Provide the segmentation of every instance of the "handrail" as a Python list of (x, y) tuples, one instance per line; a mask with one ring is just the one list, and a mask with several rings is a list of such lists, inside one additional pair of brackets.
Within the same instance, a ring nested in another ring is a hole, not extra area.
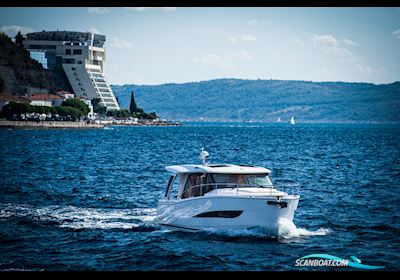
[[(270, 189), (272, 193), (272, 189), (276, 189), (273, 185), (263, 186), (259, 184), (249, 184), (229, 183), (210, 183), (208, 184), (201, 184), (192, 186), (187, 189), (182, 193), (180, 197), (183, 198), (202, 196), (206, 193), (211, 191), (214, 190), (218, 190), (218, 188), (227, 188), (231, 187), (232, 189), (236, 189), (238, 195), (238, 189), (241, 188), (251, 187), (266, 188)], [(209, 189), (207, 189), (204, 193), (203, 188), (211, 186), (213, 188)], [(185, 194), (191, 192), (189, 191), (193, 192), (193, 195), (188, 195), (190, 196), (185, 197)], [(200, 188), (200, 192), (195, 193), (195, 189), (196, 190)]]

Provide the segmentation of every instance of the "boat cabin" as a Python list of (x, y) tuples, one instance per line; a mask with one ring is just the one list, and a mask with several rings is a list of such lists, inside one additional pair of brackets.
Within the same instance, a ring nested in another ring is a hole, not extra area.
[(165, 198), (170, 199), (183, 199), (202, 196), (206, 195), (215, 194), (222, 189), (255, 188), (264, 188), (273, 189), (275, 188), (269, 176), (270, 170), (262, 167), (243, 165), (219, 164), (213, 164), (211, 165), (183, 165), (167, 166), (166, 170), (174, 173), (169, 180), (165, 194)]

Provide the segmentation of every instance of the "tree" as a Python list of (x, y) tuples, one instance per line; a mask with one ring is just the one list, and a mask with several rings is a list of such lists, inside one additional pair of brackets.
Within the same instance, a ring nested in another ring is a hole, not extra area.
[(130, 112), (131, 114), (132, 112), (132, 114), (137, 112), (137, 108), (138, 109), (135, 101), (133, 91), (131, 93), (130, 108), (129, 106)]
[(67, 99), (62, 102), (61, 106), (67, 107), (71, 107), (77, 109), (82, 112), (83, 117), (84, 116), (87, 116), (90, 111), (89, 107), (82, 101), (78, 99)]
[(21, 45), (23, 45), (22, 41), (23, 43), (24, 38), (21, 34), (21, 31), (19, 31), (15, 37), (15, 44), (23, 46)]
[(5, 84), (4, 81), (1, 76), (0, 78), (0, 92), (3, 92), (4, 88), (5, 85), (3, 84)]
[(13, 43), (10, 37), (3, 32), (0, 32), (0, 46), (12, 46)]
[(96, 114), (97, 113), (101, 115), (104, 115), (106, 112), (107, 111), (106, 108), (101, 101), (101, 99), (99, 98), (93, 98), (91, 101), (91, 102), (93, 106), (93, 110)]
[(131, 115), (130, 114), (128, 110), (123, 109), (121, 110), (110, 110), (106, 112), (106, 116), (110, 116), (111, 118), (111, 116), (115, 118), (127, 118)]
[(21, 114), (27, 113), (29, 111), (29, 107), (32, 107), (27, 103), (20, 103), (14, 102), (10, 102), (4, 106), (2, 110), (2, 116), (10, 120), (14, 119), (14, 115), (18, 117)]
[(107, 108), (103, 106), (101, 107), (99, 107), (96, 112), (95, 110), (94, 112), (102, 116), (106, 115), (107, 111)]
[(150, 112), (152, 113), (147, 114), (147, 118), (151, 119), (155, 119), (159, 118), (155, 112)]
[(82, 111), (76, 108), (65, 106), (58, 106), (53, 108), (57, 109), (56, 110), (57, 114), (58, 114), (66, 119), (70, 118), (71, 120), (75, 121), (81, 117), (82, 115), (83, 117)]

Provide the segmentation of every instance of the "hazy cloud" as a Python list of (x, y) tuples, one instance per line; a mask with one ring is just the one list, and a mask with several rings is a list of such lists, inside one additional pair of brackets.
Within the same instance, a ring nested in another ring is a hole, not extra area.
[(144, 84), (145, 82), (145, 80), (140, 76), (133, 72), (127, 72), (126, 75), (128, 76), (129, 80), (130, 80), (135, 84)]
[(101, 32), (99, 30), (92, 26), (93, 27), (88, 28), (87, 31), (93, 33), (97, 34), (101, 34)]
[(303, 41), (298, 38), (292, 38), (292, 41), (298, 45), (299, 45), (303, 47), (306, 45), (302, 42)]
[(238, 42), (237, 38), (233, 37), (229, 37), (228, 40), (232, 43), (238, 43)]
[(358, 44), (353, 41), (349, 39), (344, 38), (343, 40), (342, 40), (344, 44), (352, 46), (357, 46)]
[(317, 45), (337, 46), (339, 45), (338, 40), (337, 42), (336, 38), (331, 35), (318, 35), (314, 34), (311, 39), (312, 42)]
[(356, 66), (360, 72), (369, 76), (373, 76), (378, 74), (382, 74), (387, 72), (385, 68), (383, 67), (378, 68), (380, 69), (374, 69), (371, 67), (367, 65), (365, 65), (357, 64)]
[(144, 11), (153, 9), (154, 10), (159, 10), (168, 12), (172, 11), (176, 11), (176, 7), (126, 7), (124, 8), (128, 10), (139, 11)]
[(249, 61), (253, 59), (253, 58), (250, 54), (250, 53), (244, 50), (241, 50), (241, 51), (234, 53), (229, 54), (225, 57), (229, 60), (234, 60), (238, 59), (241, 60), (245, 60)]
[[(330, 35), (318, 35), (314, 34), (311, 38), (311, 40), (314, 44), (315, 45), (319, 47), (320, 51), (324, 53), (329, 55), (348, 56), (352, 54), (352, 52), (348, 49), (341, 46), (339, 42), (334, 36)], [(347, 40), (347, 45), (350, 42), (355, 44), (353, 41), (346, 39), (343, 40)]]
[(331, 72), (326, 69), (320, 69), (320, 70), (316, 72), (316, 74), (323, 77), (327, 77), (331, 75)]
[(237, 37), (229, 37), (228, 39), (231, 43), (246, 42), (255, 42), (259, 41), (258, 38), (255, 37), (251, 35), (245, 34), (243, 34)]
[(350, 55), (353, 53), (350, 50), (346, 49), (347, 48), (332, 46), (334, 47), (321, 47), (320, 50), (325, 53), (330, 55), (334, 55), (343, 56)]
[(400, 39), (400, 29), (397, 30), (392, 32), (393, 35), (399, 39)]
[(107, 8), (97, 7), (89, 7), (88, 10), (89, 13), (100, 14), (104, 14), (109, 13), (109, 10)]
[(256, 25), (266, 25), (270, 24), (270, 22), (264, 19), (259, 20), (255, 19), (251, 19), (253, 20), (248, 20), (247, 25), (248, 23), (248, 26), (252, 27)]
[(205, 54), (205, 55), (193, 58), (193, 62), (200, 64), (204, 66), (216, 66), (226, 70), (234, 70), (235, 68), (234, 64), (239, 61), (249, 61), (253, 60), (253, 58), (250, 53), (244, 50), (228, 54), (224, 56), (220, 56), (216, 54)]
[(139, 75), (138, 74), (131, 71), (126, 71), (119, 66), (120, 65), (113, 64), (109, 66), (112, 71), (106, 73), (107, 77), (108, 77), (110, 82), (114, 84), (118, 84), (122, 85), (128, 83), (140, 84), (144, 84), (148, 82)]
[(5, 33), (12, 38), (15, 37), (18, 32), (21, 31), (22, 34), (24, 34), (28, 33), (33, 32), (33, 29), (29, 27), (24, 26), (12, 25), (10, 26), (3, 26), (0, 28), (0, 32), (1, 31)]
[(258, 40), (259, 39), (255, 37), (250, 35), (244, 34), (240, 36), (239, 39), (243, 41), (252, 42), (257, 42)]
[(205, 54), (205, 55), (198, 57), (193, 58), (194, 63), (198, 63), (204, 66), (217, 66), (224, 69), (231, 70), (234, 68), (227, 60), (220, 56), (215, 54)]
[(121, 39), (117, 38), (113, 38), (113, 46), (116, 48), (133, 48), (133, 44), (131, 42)]

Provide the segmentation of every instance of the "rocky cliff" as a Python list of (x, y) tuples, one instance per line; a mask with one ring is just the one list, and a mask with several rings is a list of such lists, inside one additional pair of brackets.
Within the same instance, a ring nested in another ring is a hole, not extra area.
[(22, 46), (13, 42), (6, 34), (0, 33), (0, 94), (17, 95), (27, 95), (40, 92), (43, 93), (61, 90), (72, 91), (72, 89), (67, 78), (62, 70), (48, 70), (43, 68), (42, 65), (35, 60), (30, 58), (29, 52)]

